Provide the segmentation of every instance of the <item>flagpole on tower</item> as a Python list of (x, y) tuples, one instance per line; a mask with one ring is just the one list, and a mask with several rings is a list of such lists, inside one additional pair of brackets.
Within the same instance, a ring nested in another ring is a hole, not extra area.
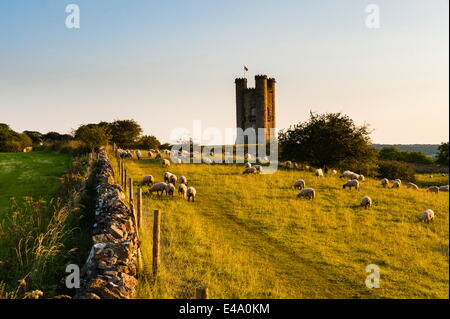
[(248, 71), (248, 67), (244, 65), (244, 78), (246, 78), (246, 72)]

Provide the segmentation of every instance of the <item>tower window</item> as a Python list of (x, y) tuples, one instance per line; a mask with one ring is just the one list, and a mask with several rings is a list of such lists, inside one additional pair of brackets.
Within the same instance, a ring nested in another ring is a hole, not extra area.
[(250, 121), (252, 122), (256, 122), (256, 108), (254, 107), (252, 107), (250, 111)]

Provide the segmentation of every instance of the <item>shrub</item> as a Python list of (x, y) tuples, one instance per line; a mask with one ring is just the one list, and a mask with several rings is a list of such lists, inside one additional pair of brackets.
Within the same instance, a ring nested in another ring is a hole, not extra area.
[(378, 173), (380, 178), (396, 179), (398, 178), (410, 182), (415, 182), (415, 173), (413, 169), (407, 164), (402, 162), (394, 161), (380, 161), (378, 167)]

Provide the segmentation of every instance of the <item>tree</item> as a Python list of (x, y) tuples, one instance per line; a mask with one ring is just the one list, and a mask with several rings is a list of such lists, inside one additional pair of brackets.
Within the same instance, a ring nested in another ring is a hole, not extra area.
[(159, 149), (159, 148), (161, 144), (159, 140), (154, 136), (148, 135), (144, 135), (139, 139), (137, 143), (137, 147), (143, 149)]
[(370, 131), (367, 125), (359, 126), (355, 125), (352, 119), (347, 116), (340, 113), (316, 114), (311, 111), (309, 121), (299, 123), (288, 129), (280, 132), (278, 137), (281, 154), (281, 158), (283, 159), (309, 163), (311, 165), (324, 168), (331, 167), (354, 170), (362, 173), (369, 174), (375, 169), (376, 163), (377, 151), (372, 147), (369, 135)]
[(39, 132), (35, 131), (27, 131), (29, 130), (23, 132), (23, 133), (30, 137), (34, 145), (35, 144), (39, 144), (41, 143), (43, 138), (43, 134)]
[(77, 129), (76, 134), (76, 138), (84, 143), (89, 149), (93, 150), (107, 144), (109, 140), (109, 136), (105, 127), (100, 126), (96, 125), (92, 126), (86, 125), (82, 125)]
[(379, 155), (379, 159), (384, 160), (404, 161), (404, 162), (420, 164), (433, 164), (433, 159), (425, 154), (424, 152), (414, 151), (401, 151), (396, 147), (393, 146), (389, 147), (384, 147), (380, 150)]
[(449, 142), (444, 142), (446, 143), (441, 143), (439, 147), (438, 148), (438, 152), (436, 158), (436, 163), (441, 164), (439, 165), (444, 165), (448, 166), (449, 164)]
[(142, 128), (136, 121), (132, 120), (116, 120), (110, 124), (111, 133), (112, 137), (111, 141), (117, 145), (117, 146), (125, 148), (133, 148), (135, 145), (142, 132)]
[(43, 135), (43, 137), (42, 137), (45, 142), (66, 142), (72, 140), (73, 138), (71, 135), (67, 134), (61, 134), (57, 132), (48, 132), (48, 133)]
[(380, 178), (397, 179), (397, 178), (406, 181), (411, 182), (415, 182), (415, 173), (413, 169), (407, 164), (403, 162), (393, 161), (379, 161), (378, 172)]
[(18, 133), (13, 130), (6, 124), (0, 123), (0, 152), (21, 152), (24, 148), (32, 145), (32, 140), (25, 134)]

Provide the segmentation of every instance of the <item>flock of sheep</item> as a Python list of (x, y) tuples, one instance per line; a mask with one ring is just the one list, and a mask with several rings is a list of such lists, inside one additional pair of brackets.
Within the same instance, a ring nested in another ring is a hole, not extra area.
[[(149, 191), (152, 195), (155, 192), (161, 196), (165, 193), (173, 196), (175, 192), (175, 187), (178, 179), (176, 175), (167, 171), (163, 174), (164, 182), (155, 183), (155, 178), (151, 175), (147, 175), (143, 177), (141, 184), (151, 186)], [(163, 155), (169, 156), (174, 155), (185, 157), (190, 156), (195, 156), (195, 154), (184, 151), (154, 150), (150, 150), (148, 153), (149, 158), (161, 159), (161, 164), (164, 169), (170, 167), (171, 163), (168, 159), (163, 158)], [(365, 181), (364, 175), (347, 170), (342, 173), (339, 178), (349, 178), (342, 186), (343, 189), (349, 188), (359, 190), (361, 183)], [(189, 201), (195, 201), (196, 191), (195, 187), (188, 187), (187, 177), (181, 176), (179, 180), (178, 190), (178, 194)], [(300, 190), (296, 198), (304, 198), (312, 200), (316, 197), (316, 191), (312, 188), (306, 188), (306, 184), (303, 179), (299, 179), (293, 182), (294, 189)], [(253, 165), (248, 161), (252, 159), (252, 154), (245, 154), (246, 163), (242, 174), (261, 174), (264, 168), (260, 165)], [(391, 180), (384, 178), (380, 180), (381, 187), (386, 188), (391, 184), (391, 188), (398, 189), (402, 187), (402, 181), (399, 179)], [(420, 221), (429, 222), (433, 220), (435, 215), (431, 209), (426, 209), (419, 218)], [(427, 191), (435, 193), (444, 192), (449, 192), (449, 185), (443, 186), (432, 186), (427, 188)], [(360, 205), (366, 209), (371, 208), (373, 201), (369, 196), (363, 196), (360, 201)], [(280, 167), (291, 169), (300, 168), (300, 165), (294, 162), (288, 161), (280, 163)], [(121, 158), (132, 158), (133, 152), (129, 150), (118, 150), (118, 153)], [(324, 174), (323, 170), (319, 168), (314, 171), (316, 178), (324, 178)], [(406, 184), (407, 189), (420, 190), (416, 184), (410, 182)], [(202, 163), (207, 164), (212, 164), (212, 160), (208, 158), (202, 158)], [(135, 153), (138, 160), (142, 157), (142, 153), (138, 149)], [(176, 164), (181, 164), (181, 159), (177, 158), (171, 160)], [(330, 173), (337, 176), (337, 171), (333, 169)], [(310, 166), (304, 166), (305, 170), (310, 170)], [(263, 159), (258, 158), (258, 162), (263, 163)]]

